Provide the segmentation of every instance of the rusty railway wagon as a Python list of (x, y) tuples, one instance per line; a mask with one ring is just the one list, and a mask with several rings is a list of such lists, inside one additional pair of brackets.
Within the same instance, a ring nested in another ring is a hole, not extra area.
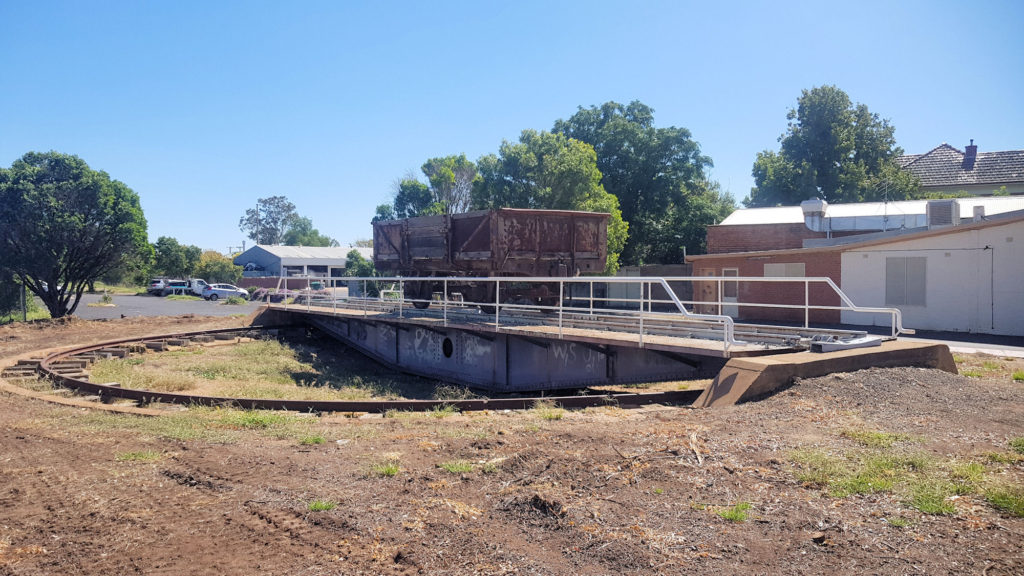
[[(406, 293), (418, 308), (427, 308), (433, 294), (443, 290), (443, 283), (429, 278), (454, 277), (569, 277), (581, 274), (597, 274), (604, 271), (607, 258), (607, 226), (609, 214), (592, 212), (503, 208), (449, 215), (426, 216), (387, 221), (374, 222), (374, 265), (383, 274), (425, 279), (406, 283)], [(503, 286), (499, 301), (549, 305), (557, 301), (557, 287), (542, 283), (531, 283), (524, 286)], [(467, 303), (478, 303), (484, 311), (491, 311), (490, 303), (498, 301), (494, 282), (467, 282), (448, 282), (449, 295), (460, 292)]]

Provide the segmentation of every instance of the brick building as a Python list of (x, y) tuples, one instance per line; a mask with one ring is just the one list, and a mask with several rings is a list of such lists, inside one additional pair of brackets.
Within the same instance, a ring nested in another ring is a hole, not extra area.
[[(801, 206), (739, 210), (708, 232), (708, 254), (688, 258), (696, 276), (716, 277), (694, 287), (694, 298), (698, 312), (729, 314), (742, 321), (804, 322), (803, 310), (750, 305), (804, 304), (805, 296), (814, 306), (840, 306), (840, 297), (826, 285), (810, 285), (805, 294), (804, 281), (776, 283), (727, 280), (731, 277), (820, 277), (831, 278), (858, 306), (897, 307), (903, 312), (906, 327), (1008, 334), (1021, 334), (1024, 314), (1024, 197), (999, 197), (834, 205), (818, 200), (805, 201)], [(878, 315), (849, 313), (836, 310), (811, 310), (809, 319), (812, 324), (880, 324)], [(1000, 312), (1017, 315), (1015, 321), (1000, 320)]]

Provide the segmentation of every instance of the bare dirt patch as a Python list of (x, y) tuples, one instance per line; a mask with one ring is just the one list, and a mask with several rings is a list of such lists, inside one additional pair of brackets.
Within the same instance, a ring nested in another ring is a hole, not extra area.
[[(0, 393), (0, 574), (740, 574), (898, 573), (1018, 575), (1023, 564), (1024, 519), (986, 499), (995, 487), (1018, 494), (1024, 484), (1024, 459), (1010, 443), (1024, 435), (1024, 384), (1011, 378), (1021, 361), (999, 359), (1000, 367), (971, 378), (922, 369), (876, 369), (805, 380), (764, 401), (715, 410), (662, 407), (569, 411), (554, 419), (545, 412), (394, 414), (390, 417), (277, 416), (206, 409), (153, 418), (101, 414)], [(7, 359), (35, 350), (125, 337), (240, 325), (241, 319), (152, 318), (0, 327), (0, 357)], [(944, 512), (922, 512), (922, 481), (936, 482)], [(825, 455), (837, 468), (813, 470), (806, 455)], [(833, 481), (871, 488), (839, 496)]]

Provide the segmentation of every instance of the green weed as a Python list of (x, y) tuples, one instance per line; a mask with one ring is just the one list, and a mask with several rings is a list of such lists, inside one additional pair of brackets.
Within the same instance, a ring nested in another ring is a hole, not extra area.
[(990, 462), (1002, 464), (1013, 464), (1023, 459), (1024, 459), (1024, 456), (1014, 453), (994, 452), (989, 452), (984, 455)]
[(561, 420), (565, 415), (565, 410), (563, 409), (553, 402), (538, 400), (534, 405), (532, 412), (538, 417), (544, 420), (554, 421)]
[(309, 511), (314, 512), (318, 512), (327, 511), (331, 510), (335, 508), (337, 504), (335, 502), (327, 500), (321, 500), (317, 499), (319, 500), (314, 500), (308, 503), (307, 507)]
[(1012, 379), (1017, 382), (1024, 382), (1024, 370), (1020, 369), (1016, 369), (1012, 374)]
[(970, 369), (961, 371), (961, 375), (971, 378), (980, 378), (984, 376), (984, 372), (977, 370)]
[(865, 446), (873, 448), (891, 448), (896, 442), (908, 440), (909, 436), (900, 434), (888, 433), (879, 431), (857, 430), (843, 430), (840, 435), (856, 441)]
[(229, 296), (224, 302), (225, 305), (243, 305), (247, 303), (247, 300), (239, 296)]
[(1024, 455), (1024, 437), (1017, 437), (1010, 440), (1009, 444), (1012, 449), (1019, 454)]
[(370, 475), (380, 477), (388, 477), (388, 478), (396, 476), (401, 470), (399, 462), (395, 460), (387, 460), (389, 461), (375, 463), (370, 466)]
[(305, 446), (325, 444), (325, 437), (318, 435), (312, 436), (305, 436), (299, 439), (299, 443)]
[(955, 506), (947, 499), (956, 493), (956, 487), (949, 483), (937, 480), (927, 479), (913, 484), (912, 483), (910, 505), (925, 514), (940, 515), (951, 515), (955, 513)]
[(455, 406), (450, 404), (442, 404), (434, 407), (427, 411), (429, 415), (435, 418), (442, 419), (458, 413), (459, 409)]
[(223, 412), (219, 418), (219, 423), (223, 426), (230, 429), (261, 430), (283, 426), (292, 422), (296, 418), (289, 413), (272, 411), (252, 410), (240, 411), (232, 410)]
[(985, 499), (994, 507), (1013, 516), (1020, 517), (1024, 517), (1024, 486), (1016, 485), (998, 485), (987, 489), (984, 494)]
[(716, 514), (723, 518), (732, 522), (740, 523), (745, 522), (748, 518), (747, 512), (751, 507), (751, 503), (740, 501), (735, 506), (716, 511)]
[(956, 494), (965, 494), (974, 493), (983, 480), (985, 469), (981, 463), (973, 462), (966, 462), (964, 463), (955, 463), (949, 475), (952, 482)]
[(894, 517), (890, 518), (885, 519), (889, 525), (898, 528), (904, 528), (912, 525), (912, 521), (908, 519), (901, 517)]
[(443, 462), (437, 466), (449, 473), (456, 474), (468, 473), (473, 470), (473, 466), (471, 462), (464, 460), (454, 460)]

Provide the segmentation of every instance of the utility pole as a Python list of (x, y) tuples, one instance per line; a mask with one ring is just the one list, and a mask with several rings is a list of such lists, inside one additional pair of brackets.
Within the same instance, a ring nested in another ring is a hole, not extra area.
[(255, 239), (257, 246), (260, 242), (260, 212), (259, 214), (260, 205), (259, 200), (257, 200), (256, 207), (256, 222)]

